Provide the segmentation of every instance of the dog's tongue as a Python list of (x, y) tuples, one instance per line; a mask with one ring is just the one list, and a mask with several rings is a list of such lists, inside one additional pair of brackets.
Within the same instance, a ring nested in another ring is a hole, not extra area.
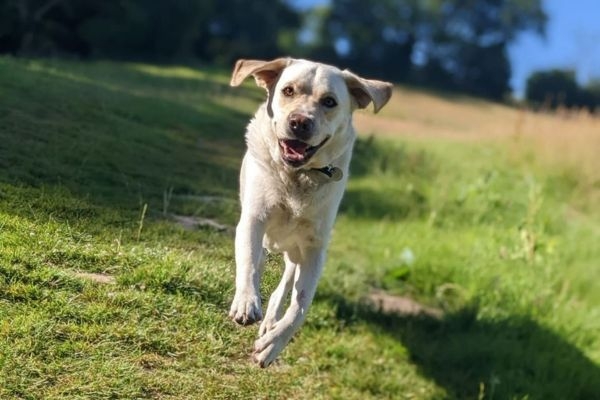
[(285, 155), (291, 158), (299, 158), (303, 157), (305, 153), (309, 146), (310, 145), (306, 143), (298, 140), (282, 140)]

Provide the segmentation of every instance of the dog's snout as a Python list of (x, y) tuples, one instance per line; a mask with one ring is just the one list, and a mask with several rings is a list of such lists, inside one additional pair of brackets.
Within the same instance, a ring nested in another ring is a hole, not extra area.
[(310, 118), (301, 114), (294, 113), (289, 116), (289, 127), (291, 132), (297, 137), (305, 140), (311, 137), (313, 133), (314, 127), (314, 121)]

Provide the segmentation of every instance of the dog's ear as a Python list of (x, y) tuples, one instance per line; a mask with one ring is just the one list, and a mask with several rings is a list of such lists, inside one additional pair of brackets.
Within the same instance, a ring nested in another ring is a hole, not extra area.
[(342, 72), (350, 93), (355, 100), (357, 108), (366, 108), (372, 101), (374, 106), (374, 113), (377, 113), (389, 100), (391, 98), (393, 86), (391, 83), (376, 80), (364, 79), (347, 70), (342, 71)]
[(239, 86), (250, 74), (254, 77), (257, 85), (268, 91), (271, 86), (277, 79), (285, 67), (286, 67), (293, 61), (289, 58), (279, 58), (271, 61), (251, 60), (240, 59), (236, 63), (232, 75), (230, 83), (231, 86)]

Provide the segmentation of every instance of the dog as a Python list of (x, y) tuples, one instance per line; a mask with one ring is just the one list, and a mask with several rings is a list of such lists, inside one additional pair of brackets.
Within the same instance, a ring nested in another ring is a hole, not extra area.
[[(393, 85), (386, 82), (361, 78), (350, 71), (311, 61), (291, 58), (280, 58), (268, 61), (238, 59), (233, 70), (230, 86), (239, 86), (248, 76), (253, 76), (257, 85), (267, 90), (267, 100), (259, 108), (247, 127), (246, 138), (247, 149), (241, 165), (240, 178), (241, 215), (235, 233), (236, 288), (229, 315), (239, 325), (248, 325), (261, 320), (258, 339), (254, 343), (253, 360), (261, 367), (266, 367), (274, 361), (302, 324), (313, 299), (326, 257), (326, 251), (336, 215), (347, 182), (352, 151), (356, 136), (352, 123), (352, 112), (372, 104), (375, 114), (391, 99)], [(282, 279), (270, 297), (264, 318), (261, 311), (260, 280), (267, 251), (282, 253), (285, 264)], [(284, 305), (291, 291), (289, 305), (284, 312)]]

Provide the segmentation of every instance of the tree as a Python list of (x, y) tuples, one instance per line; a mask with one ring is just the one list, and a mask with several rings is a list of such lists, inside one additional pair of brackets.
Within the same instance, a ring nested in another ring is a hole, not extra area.
[(229, 65), (239, 57), (270, 58), (286, 54), (312, 58), (352, 69), (364, 75), (395, 81), (406, 81), (465, 92), (500, 100), (507, 91), (511, 71), (506, 52), (507, 45), (521, 32), (529, 30), (543, 33), (546, 17), (538, 0), (331, 0), (329, 5), (318, 6), (303, 14), (291, 7), (291, 0), (49, 0), (2, 0), (0, 4), (0, 53), (39, 55), (55, 55), (72, 54), (81, 57), (166, 61), (200, 59), (206, 62)]
[(600, 86), (592, 82), (585, 87), (581, 87), (577, 82), (574, 71), (568, 70), (553, 69), (548, 71), (541, 71), (535, 72), (528, 77), (526, 84), (526, 99), (536, 107), (555, 108), (560, 106), (569, 107), (585, 107), (593, 111), (596, 107), (600, 106)]
[(252, 1), (240, 0), (216, 0), (214, 10), (195, 45), (195, 53), (202, 59), (215, 61), (220, 64), (230, 64), (238, 58), (242, 57), (263, 58), (273, 58), (279, 56), (287, 49), (300, 27), (300, 16), (283, 1), (259, 0)]
[(430, 39), (432, 44), (428, 53), (428, 58), (440, 64), (452, 77), (450, 85), (478, 95), (499, 99), (509, 90), (510, 68), (506, 52), (507, 45), (520, 31), (533, 30), (543, 34), (546, 18), (539, 1), (521, 0), (455, 0), (443, 2), (434, 20), (436, 24)]
[(280, 55), (300, 27), (300, 16), (283, 1), (258, 0), (254, 1), (231, 0), (5, 0), (0, 3), (0, 53), (47, 55), (73, 54), (82, 57), (93, 57), (166, 61), (199, 58), (209, 62), (231, 63), (237, 56), (274, 57)]
[(460, 90), (500, 100), (509, 88), (510, 68), (506, 52), (507, 45), (519, 33), (530, 29), (543, 34), (546, 18), (539, 0), (432, 0), (428, 1), (408, 0), (401, 1), (387, 0), (332, 0), (330, 10), (317, 32), (322, 37), (316, 40), (322, 50), (326, 41), (345, 44), (343, 51), (337, 51), (337, 57), (340, 63), (356, 68), (359, 72), (376, 74), (385, 78), (399, 81), (418, 78), (421, 83), (434, 82), (436, 86)]
[(415, 26), (420, 19), (418, 1), (412, 0), (401, 2), (393, 0), (333, 0), (328, 10), (319, 7), (311, 17), (318, 20), (314, 29), (314, 42), (309, 44), (309, 54), (314, 58), (350, 67), (358, 72), (392, 80), (407, 80), (411, 66), (411, 57), (415, 43)]
[(582, 106), (587, 107), (591, 111), (598, 110), (600, 107), (600, 80), (596, 79), (589, 82), (582, 88), (583, 96), (582, 101)]
[(92, 0), (88, 3), (79, 1), (69, 0), (6, 0), (0, 3), (0, 53), (25, 54), (41, 54), (41, 55), (74, 53), (83, 55), (89, 51), (89, 47), (76, 32), (80, 24), (92, 15), (94, 7)]
[(208, 16), (212, 14), (214, 5), (212, 1), (182, 0), (171, 1), (165, 0), (148, 1), (144, 0), (120, 0), (114, 1), (92, 0), (95, 6), (93, 15), (84, 22), (78, 32), (85, 41), (90, 44), (92, 56), (105, 58), (122, 59), (154, 60), (167, 61), (178, 58), (190, 58), (194, 56), (193, 45), (200, 35), (201, 27), (208, 23)]

